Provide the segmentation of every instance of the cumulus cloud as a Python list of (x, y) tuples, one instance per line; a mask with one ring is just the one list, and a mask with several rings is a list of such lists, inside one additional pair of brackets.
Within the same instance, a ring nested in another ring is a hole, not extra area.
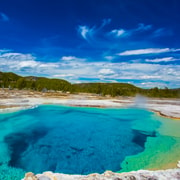
[[(156, 64), (149, 62), (148, 64), (142, 63), (132, 63), (128, 62), (124, 63), (120, 62), (119, 63), (107, 62), (91, 62), (87, 60), (83, 61), (74, 56), (63, 56), (62, 59), (66, 59), (61, 61), (55, 62), (44, 62), (38, 61), (37, 57), (30, 54), (26, 54), (15, 52), (5, 52), (2, 54), (0, 54), (0, 71), (11, 71), (23, 75), (29, 75), (44, 76), (56, 78), (62, 78), (72, 82), (82, 81), (82, 79), (89, 79), (92, 83), (92, 81), (97, 80), (105, 82), (113, 81), (120, 82), (131, 82), (135, 84), (138, 80), (138, 83), (153, 82), (159, 82), (159, 84), (164, 84), (168, 85), (167, 82), (171, 82), (170, 86), (176, 87), (180, 86), (180, 65), (164, 65)], [(136, 84), (142, 86), (144, 84)]]
[(0, 20), (4, 22), (5, 22), (9, 21), (9, 17), (5, 14), (1, 12), (0, 13)]
[(1, 54), (0, 55), (0, 70), (3, 71), (10, 71), (18, 73), (25, 73), (31, 75), (34, 73), (38, 74), (39, 73), (43, 71), (43, 69), (53, 69), (58, 66), (55, 66), (55, 64), (51, 63), (44, 63), (39, 61), (38, 62), (36, 57), (30, 54), (26, 54), (13, 52), (5, 52)]
[(23, 67), (33, 68), (37, 66), (38, 66), (38, 62), (30, 60), (26, 61), (23, 61), (19, 62), (18, 66), (19, 64), (19, 68), (25, 68)]
[(164, 48), (146, 48), (148, 49), (143, 49), (129, 50), (119, 53), (116, 55), (122, 56), (126, 56), (137, 55), (152, 54), (164, 53), (173, 52), (180, 51), (180, 49), (176, 49)]
[(99, 74), (107, 75), (114, 74), (114, 71), (110, 69), (100, 69)]
[(25, 54), (19, 53), (2, 51), (0, 55), (0, 70), (3, 71), (20, 71), (25, 68), (31, 69), (37, 67), (39, 63), (36, 61), (36, 57), (30, 54)]

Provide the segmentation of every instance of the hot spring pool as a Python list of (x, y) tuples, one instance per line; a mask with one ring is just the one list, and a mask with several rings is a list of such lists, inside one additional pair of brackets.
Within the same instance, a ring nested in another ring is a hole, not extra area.
[[(164, 156), (173, 150), (173, 155), (167, 163), (175, 158), (180, 158), (177, 148), (180, 151), (180, 132), (175, 130), (179, 122), (157, 116), (153, 113), (146, 110), (133, 108), (123, 109), (105, 109), (93, 108), (69, 107), (54, 105), (43, 105), (36, 108), (10, 113), (0, 113), (0, 175), (5, 171), (20, 176), (26, 171), (31, 171), (35, 173), (41, 173), (44, 171), (49, 171), (73, 174), (87, 174), (97, 172), (102, 174), (105, 170), (120, 171), (126, 171), (147, 168), (158, 168), (161, 163), (165, 163)], [(172, 133), (167, 127), (171, 123)]]

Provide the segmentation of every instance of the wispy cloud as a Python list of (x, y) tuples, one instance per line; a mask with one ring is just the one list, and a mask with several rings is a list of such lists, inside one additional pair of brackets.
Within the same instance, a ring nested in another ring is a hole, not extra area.
[(95, 40), (95, 36), (107, 25), (111, 23), (111, 19), (103, 19), (103, 20), (100, 26), (95, 26), (95, 25), (91, 27), (90, 27), (86, 25), (79, 25), (78, 28), (78, 32), (81, 36), (84, 39), (90, 43)]
[(60, 60), (67, 61), (82, 61), (86, 59), (82, 58), (81, 58), (73, 56), (64, 56), (60, 58), (62, 59)]
[(143, 49), (129, 50), (116, 54), (120, 56), (125, 56), (138, 55), (151, 54), (155, 54), (164, 53), (173, 52), (180, 51), (180, 49), (176, 49), (164, 48), (146, 48), (148, 49)]
[(115, 37), (119, 37), (124, 36), (126, 31), (123, 29), (115, 29), (113, 30), (109, 33), (115, 36)]
[(180, 59), (179, 59), (172, 57), (165, 57), (161, 58), (149, 59), (145, 59), (146, 62), (152, 62), (156, 63), (163, 62), (168, 62), (180, 60)]
[(110, 61), (116, 58), (114, 55), (110, 55), (108, 56), (104, 56), (104, 60), (105, 59)]
[(111, 19), (109, 18), (107, 19), (103, 19), (102, 24), (100, 28), (101, 28), (111, 23)]
[(0, 13), (0, 20), (4, 22), (5, 22), (9, 21), (9, 17), (5, 14), (1, 12)]
[(152, 29), (152, 25), (146, 25), (142, 23), (138, 24), (138, 27), (133, 29), (121, 29), (123, 28), (118, 29), (114, 29), (108, 33), (108, 35), (112, 35), (117, 38), (123, 37), (127, 37), (137, 35), (135, 34), (140, 33), (151, 30)]
[(169, 36), (173, 35), (173, 34), (172, 30), (163, 28), (158, 28), (160, 29), (155, 30), (152, 35), (152, 37), (156, 38), (159, 37), (165, 36)]
[(4, 53), (12, 51), (13, 50), (7, 49), (0, 49), (0, 53)]
[(89, 35), (90, 36), (93, 34), (94, 30), (94, 28), (90, 28), (87, 26), (80, 26), (79, 25), (78, 30), (82, 37), (86, 40), (87, 40)]
[(35, 60), (35, 57), (34, 56), (30, 54), (26, 54), (20, 53), (10, 52), (9, 50), (5, 51), (3, 49), (2, 52), (3, 52), (0, 56), (1, 59), (12, 60), (16, 60), (20, 61), (25, 60)]
[(137, 28), (136, 28), (131, 31), (138, 31), (136, 32), (141, 31), (147, 31), (152, 29), (152, 25), (146, 25), (142, 23), (139, 23)]
[[(86, 25), (79, 25), (77, 29), (79, 34), (88, 44), (84, 43), (80, 45), (81, 48), (86, 47), (90, 45), (92, 49), (93, 48), (97, 50), (95, 51), (102, 49), (104, 54), (108, 57), (112, 57), (115, 53), (119, 51), (119, 47), (125, 51), (117, 54), (120, 56), (136, 55), (143, 54), (154, 54), (168, 52), (173, 51), (174, 53), (173, 49), (167, 48), (148, 48), (149, 47), (153, 47), (156, 43), (158, 37), (158, 40), (161, 35), (165, 36), (165, 35), (169, 36), (170, 35), (163, 32), (169, 31), (164, 28), (157, 28), (150, 24), (139, 23), (136, 27), (132, 28), (123, 28), (123, 27), (111, 29), (110, 30), (111, 26), (109, 26), (107, 26), (111, 23), (111, 19), (105, 19), (101, 24), (100, 26), (94, 25), (90, 26)], [(139, 49), (142, 47), (146, 47), (147, 49)], [(133, 50), (125, 50), (128, 49), (130, 48)], [(103, 28), (106, 26), (109, 28)], [(140, 48), (136, 50), (135, 48)]]

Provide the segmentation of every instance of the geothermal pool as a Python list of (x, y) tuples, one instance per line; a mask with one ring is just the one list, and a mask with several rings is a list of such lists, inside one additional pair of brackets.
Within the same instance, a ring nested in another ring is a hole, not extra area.
[(180, 121), (160, 117), (155, 114), (144, 109), (132, 108), (108, 109), (77, 107), (70, 107), (54, 105), (42, 105), (32, 109), (22, 110), (17, 112), (5, 113), (0, 113), (0, 173), (2, 176), (5, 171), (13, 176), (19, 176), (23, 177), (23, 173), (29, 171), (36, 173), (41, 173), (44, 171), (49, 171), (73, 174), (77, 174), (102, 173), (106, 170), (119, 171), (127, 171), (140, 169), (144, 168), (157, 169), (174, 162), (180, 158), (180, 131), (179, 133)]

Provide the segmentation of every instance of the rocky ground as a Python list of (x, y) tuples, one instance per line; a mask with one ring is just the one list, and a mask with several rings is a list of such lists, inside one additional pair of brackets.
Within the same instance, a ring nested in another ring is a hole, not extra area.
[(47, 172), (42, 173), (44, 174), (40, 174), (34, 175), (32, 172), (26, 173), (24, 180), (180, 180), (180, 169), (178, 168), (176, 169), (163, 170), (153, 171), (142, 170), (126, 173), (114, 173), (110, 171), (106, 171), (105, 173), (101, 174), (96, 174), (98, 173), (87, 175), (70, 175), (57, 173)]

